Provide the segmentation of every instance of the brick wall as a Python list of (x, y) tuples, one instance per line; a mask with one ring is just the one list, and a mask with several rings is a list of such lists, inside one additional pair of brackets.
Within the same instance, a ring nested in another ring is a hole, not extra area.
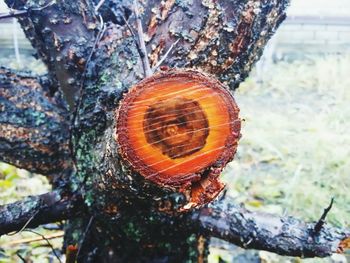
[(350, 53), (350, 17), (328, 17), (306, 16), (296, 16), (292, 17), (289, 17), (282, 25), (274, 36), (268, 49), (274, 49), (279, 55), (289, 53), (297, 54), (300, 53), (308, 54), (313, 53)]
[(291, 17), (287, 19), (281, 27), (278, 33), (278, 37), (281, 42), (284, 43), (288, 42), (321, 43), (325, 44), (330, 43), (340, 44), (345, 43), (350, 43), (350, 39), (349, 35), (350, 31), (350, 16), (348, 17)]
[(8, 21), (3, 22), (5, 21), (0, 22), (0, 49), (9, 49), (13, 48), (13, 37), (15, 33), (17, 37), (17, 38), (19, 42), (19, 45), (21, 49), (31, 49), (31, 46), (29, 42), (26, 38), (21, 28), (18, 23), (12, 23), (12, 20), (6, 20)]

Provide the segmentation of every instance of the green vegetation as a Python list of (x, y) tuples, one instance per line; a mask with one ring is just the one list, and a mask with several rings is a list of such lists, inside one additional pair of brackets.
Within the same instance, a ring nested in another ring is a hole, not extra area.
[(266, 72), (266, 81), (260, 85), (250, 79), (241, 86), (236, 95), (237, 100), (241, 110), (241, 118), (245, 119), (242, 129), (242, 137), (236, 159), (227, 170), (225, 178), (230, 187), (230, 194), (236, 197), (238, 202), (244, 202), (251, 208), (278, 213), (286, 212), (310, 220), (317, 220), (333, 196), (336, 201), (329, 218), (329, 222), (337, 226), (350, 226), (350, 158), (350, 120), (350, 80), (349, 76), (350, 64), (350, 57), (343, 58), (330, 56), (316, 59), (297, 61), (290, 63), (282, 62), (272, 65)]
[[(225, 180), (229, 186), (229, 194), (236, 198), (237, 202), (242, 202), (250, 209), (281, 214), (285, 213), (291, 215), (311, 221), (317, 221), (325, 208), (329, 205), (331, 198), (335, 196), (335, 203), (327, 219), (329, 223), (339, 227), (350, 227), (350, 151), (350, 76), (350, 57), (330, 56), (304, 59), (292, 62), (279, 62), (264, 70), (263, 83), (257, 83), (255, 73), (242, 85), (235, 95), (237, 102), (241, 109), (241, 118), (245, 119), (242, 128), (242, 136), (236, 157), (225, 173)], [(289, 262), (286, 258), (275, 257), (264, 252), (264, 257), (270, 258), (265, 262)], [(318, 260), (304, 260), (301, 262), (334, 262), (329, 259)]]

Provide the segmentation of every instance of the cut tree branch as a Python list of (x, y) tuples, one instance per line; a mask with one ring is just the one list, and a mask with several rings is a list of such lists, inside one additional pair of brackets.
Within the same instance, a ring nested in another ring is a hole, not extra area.
[(40, 225), (59, 221), (71, 218), (82, 212), (83, 208), (82, 199), (78, 196), (67, 196), (57, 191), (43, 194), (43, 195), (27, 197), (26, 199), (10, 204), (0, 206), (0, 236), (15, 231), (20, 231), (26, 228), (34, 228)]
[(234, 200), (227, 198), (217, 201), (193, 213), (191, 219), (194, 220), (194, 224), (199, 224), (200, 230), (211, 236), (219, 238), (247, 249), (252, 249), (265, 250), (286, 256), (305, 257), (324, 257), (332, 255), (334, 253), (341, 253), (346, 248), (346, 242), (350, 237), (350, 229), (343, 230), (324, 225), (317, 234), (314, 231), (314, 223), (306, 223), (298, 219), (291, 217), (281, 217), (267, 213), (247, 211), (243, 206), (234, 205)]
[(69, 123), (67, 119), (67, 112), (66, 105), (62, 99), (60, 94), (57, 90), (47, 78), (34, 76), (28, 73), (21, 73), (0, 67), (0, 160), (30, 171), (47, 175), (60, 172), (70, 168), (70, 155), (68, 147), (69, 131)]
[[(285, 17), (285, 10), (289, 0), (264, 1), (222, 0), (165, 1), (149, 0), (141, 12), (142, 26), (138, 16), (132, 16), (132, 0), (114, 0), (114, 18), (110, 19), (109, 1), (101, 2), (99, 11), (106, 21), (113, 21), (105, 31), (96, 17), (94, 6), (91, 1), (58, 1), (39, 12), (33, 9), (40, 7), (39, 1), (6, 0), (7, 4), (19, 10), (32, 9), (26, 16), (18, 18), (28, 38), (48, 67), (51, 81), (2, 69), (0, 73), (1, 109), (0, 121), (1, 133), (0, 153), (3, 160), (35, 172), (52, 173), (70, 167), (68, 142), (69, 130), (66, 120), (67, 112), (60, 98), (58, 87), (62, 89), (71, 106), (76, 102), (75, 97), (82, 88), (72, 135), (72, 152), (75, 156), (77, 171), (71, 181), (71, 187), (82, 192), (89, 209), (90, 216), (94, 216), (94, 224), (88, 223), (88, 227), (77, 227), (84, 238), (87, 232), (96, 233), (103, 242), (93, 244), (94, 248), (109, 251), (110, 246), (124, 253), (124, 247), (146, 238), (155, 232), (150, 227), (169, 230), (168, 221), (155, 220), (153, 210), (173, 212), (186, 201), (184, 195), (174, 194), (149, 183), (146, 179), (155, 178), (151, 169), (144, 179), (125, 169), (118, 151), (122, 143), (114, 143), (115, 133), (115, 112), (124, 91), (143, 78), (142, 62), (128, 25), (138, 23), (138, 29), (147, 28), (143, 55), (149, 54), (152, 67), (161, 63), (170, 67), (198, 69), (211, 74), (234, 89), (246, 78), (252, 66), (260, 58), (264, 46)], [(350, 247), (350, 231), (332, 228), (324, 223), (327, 210), (317, 225), (296, 219), (249, 211), (227, 198), (190, 213), (190, 225), (198, 228), (194, 232), (220, 238), (243, 247), (266, 250), (285, 255), (307, 257), (323, 257)], [(50, 222), (75, 217), (82, 219), (78, 214), (84, 207), (81, 198), (54, 192), (0, 207), (0, 235)], [(183, 214), (178, 226), (171, 224), (171, 231), (181, 234), (181, 242), (170, 240), (167, 231), (158, 231), (154, 243), (145, 242), (143, 247), (138, 245), (142, 254), (154, 245), (173, 244), (170, 248), (182, 248), (177, 244), (184, 244), (192, 232), (176, 231), (186, 228), (181, 220), (187, 218)], [(193, 200), (202, 199), (207, 203), (223, 186), (218, 184), (204, 196), (201, 191), (194, 191)], [(199, 189), (212, 183), (212, 177), (203, 177), (203, 181), (189, 177)], [(211, 171), (218, 173), (226, 159), (220, 161)], [(123, 234), (110, 235), (110, 229), (132, 234), (127, 237)], [(132, 218), (137, 227), (128, 228), (119, 223), (124, 220), (129, 227)], [(166, 176), (159, 179), (159, 184), (171, 183)], [(69, 240), (75, 241), (76, 234), (66, 232)], [(169, 253), (168, 249), (158, 248), (157, 253)], [(148, 207), (152, 207), (150, 216), (143, 214)], [(124, 157), (133, 157), (133, 153), (124, 151)], [(163, 107), (157, 101), (153, 106), (157, 109)], [(102, 222), (107, 229), (95, 228)], [(203, 126), (208, 125), (201, 116)], [(71, 229), (76, 225), (72, 224), (66, 229)], [(145, 210), (135, 209), (139, 205)], [(170, 153), (175, 157), (180, 153)]]

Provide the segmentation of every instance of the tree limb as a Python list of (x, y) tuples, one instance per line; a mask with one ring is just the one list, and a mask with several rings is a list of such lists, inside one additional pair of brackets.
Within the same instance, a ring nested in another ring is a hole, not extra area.
[(200, 230), (211, 236), (219, 238), (247, 249), (254, 249), (270, 251), (284, 256), (307, 257), (324, 257), (329, 256), (334, 253), (340, 253), (346, 248), (346, 242), (350, 237), (350, 229), (343, 230), (328, 226), (324, 226), (318, 233), (314, 232), (315, 223), (306, 223), (298, 219), (291, 217), (281, 217), (274, 215), (265, 213), (248, 211), (243, 207), (234, 204), (234, 200), (226, 197), (225, 199), (217, 201), (193, 213), (191, 218), (194, 222), (193, 223), (199, 225)]
[(37, 77), (27, 73), (19, 73), (0, 67), (0, 160), (28, 170), (32, 172), (44, 174), (50, 174), (59, 172), (70, 168), (70, 155), (68, 146), (69, 132), (69, 123), (67, 119), (67, 109), (59, 94), (46, 77)]
[(52, 192), (37, 196), (31, 196), (21, 201), (6, 205), (0, 206), (0, 236), (15, 231), (19, 231), (25, 228), (34, 228), (40, 225), (68, 219), (75, 216), (83, 210), (83, 207), (81, 198), (77, 196), (68, 196), (56, 191)]
[[(252, 67), (262, 54), (264, 48), (269, 40), (286, 16), (285, 10), (290, 0), (266, 1), (249, 1), (235, 0), (231, 1), (221, 0), (217, 1), (211, 0), (178, 1), (172, 0), (165, 1), (153, 0), (148, 0), (143, 6), (143, 11), (140, 15), (142, 19), (143, 28), (147, 29), (145, 35), (147, 54), (150, 60), (151, 67), (157, 66), (170, 48), (174, 51), (166, 57), (163, 65), (171, 67), (198, 69), (216, 76), (221, 81), (226, 83), (233, 91), (247, 77)], [(108, 37), (104, 39), (100, 49), (104, 54), (99, 53), (98, 58), (104, 61), (102, 68), (114, 73), (116, 79), (127, 87), (143, 78), (142, 69), (142, 59), (133, 55), (134, 43), (130, 43), (131, 36), (126, 24), (136, 27), (137, 22), (135, 16), (129, 15), (132, 10), (132, 0), (120, 0), (113, 8), (120, 11), (114, 13), (118, 26), (110, 24), (106, 32)], [(107, 1), (101, 8), (108, 6), (111, 1)], [(120, 61), (124, 62), (124, 66), (121, 70)], [(103, 13), (104, 18), (108, 19), (107, 15)]]
[(55, 1), (47, 0), (48, 2), (42, 6), (40, 0), (34, 1), (6, 0), (7, 5), (18, 10), (28, 10), (28, 14), (24, 17), (17, 17), (26, 36), (36, 50), (38, 55), (44, 62), (48, 66), (50, 77), (57, 82), (62, 89), (69, 104), (73, 109), (75, 100), (81, 85), (86, 62), (88, 57), (91, 52), (98, 29), (98, 21), (95, 16), (93, 3), (89, 1)]
[(226, 83), (233, 89), (237, 88), (239, 83), (243, 81), (247, 76), (255, 62), (259, 59), (266, 44), (280, 24), (284, 20), (286, 15), (285, 10), (290, 0), (265, 1), (219, 0), (169, 1), (149, 0), (145, 6), (143, 17), (144, 28), (148, 28), (147, 37), (148, 41), (147, 45), (153, 67), (160, 59), (161, 55), (168, 50), (177, 39), (181, 39), (171, 56), (166, 59), (165, 64), (171, 67), (184, 67), (197, 68), (217, 76), (221, 81)]

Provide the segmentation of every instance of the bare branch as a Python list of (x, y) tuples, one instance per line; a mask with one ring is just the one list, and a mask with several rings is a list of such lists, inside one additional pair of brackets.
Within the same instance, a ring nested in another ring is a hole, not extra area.
[(91, 216), (87, 225), (84, 232), (82, 237), (80, 241), (78, 246), (78, 250), (76, 254), (76, 258), (79, 258), (80, 253), (82, 248), (84, 244), (85, 239), (89, 231), (94, 219), (94, 216)]
[(45, 235), (45, 239), (44, 239), (41, 237), (26, 238), (22, 239), (16, 240), (11, 241), (5, 244), (5, 246), (14, 246), (22, 244), (26, 244), (29, 243), (42, 241), (46, 239), (48, 240), (52, 239), (61, 238), (64, 236), (64, 232), (63, 231), (59, 231), (52, 234)]
[(18, 251), (16, 254), (20, 259), (21, 259), (23, 263), (26, 263), (26, 259), (22, 257), (19, 253)]
[(65, 104), (57, 90), (47, 78), (34, 76), (28, 73), (22, 73), (13, 71), (0, 67), (0, 99), (1, 103), (0, 112), (0, 160), (28, 170), (32, 172), (47, 174), (57, 173), (70, 168), (70, 155), (68, 147), (69, 137), (69, 123), (67, 119), (68, 112)]
[(57, 254), (56, 251), (50, 241), (43, 235), (38, 232), (31, 230), (27, 229), (29, 230), (25, 230), (27, 231), (35, 234), (39, 236), (44, 240), (45, 240), (47, 244), (51, 249), (54, 255), (59, 262), (62, 263), (61, 259), (60, 258)]
[(10, 12), (6, 13), (0, 13), (0, 21), (1, 19), (12, 18), (19, 17), (21, 16), (28, 15), (29, 12), (34, 11), (40, 11), (50, 6), (55, 2), (53, 1), (52, 1), (47, 4), (41, 7), (34, 8), (30, 8), (23, 10), (17, 10), (11, 9)]
[(344, 241), (350, 237), (350, 230), (343, 230), (324, 225), (316, 235), (314, 231), (314, 223), (306, 223), (298, 219), (291, 217), (281, 217), (274, 215), (265, 213), (248, 211), (243, 207), (235, 205), (232, 199), (227, 198), (218, 201), (193, 213), (192, 218), (195, 224), (199, 224), (200, 230), (211, 236), (219, 238), (227, 241), (247, 249), (252, 249), (265, 250), (286, 256), (305, 257), (324, 257), (329, 256), (334, 253), (340, 253), (344, 248)]
[(30, 228), (34, 228), (42, 224), (50, 223), (70, 218), (76, 216), (83, 208), (81, 199), (77, 196), (66, 196), (57, 191), (52, 192), (37, 196), (32, 196), (20, 201), (2, 206), (0, 206), (0, 236), (15, 231), (21, 230), (24, 226)]
[(26, 10), (13, 10), (8, 13), (0, 13), (0, 20), (2, 19), (13, 18), (25, 15), (29, 12)]
[(178, 40), (177, 40), (172, 44), (168, 50), (164, 55), (152, 69), (152, 72), (155, 72), (162, 64), (167, 58), (173, 50), (180, 40), (179, 38)]
[(50, 1), (43, 8), (37, 3), (40, 1), (29, 1), (11, 0), (6, 0), (8, 7), (29, 11), (25, 16), (19, 16), (18, 20), (31, 44), (36, 50), (38, 55), (48, 67), (50, 76), (60, 87), (63, 91), (69, 105), (73, 109), (82, 79), (85, 66), (88, 57), (91, 52), (98, 30), (98, 20), (95, 16), (94, 6), (92, 2), (88, 1)]
[(147, 25), (146, 38), (147, 45), (151, 58), (159, 58), (151, 63), (156, 63), (164, 51), (169, 49), (176, 40), (180, 39), (179, 43), (172, 53), (164, 62), (168, 67), (181, 67), (197, 68), (205, 72), (215, 75), (223, 82), (227, 83), (232, 90), (238, 87), (239, 83), (245, 79), (256, 61), (260, 58), (265, 45), (286, 16), (285, 10), (290, 0), (264, 1), (249, 1), (235, 0), (229, 1), (225, 0), (211, 1), (194, 0), (190, 2), (166, 1), (148, 0), (142, 18), (145, 29)]
[(100, 0), (95, 7), (95, 12), (99, 12), (98, 11), (104, 3), (106, 1), (104, 0)]
[(318, 221), (314, 228), (315, 235), (316, 233), (317, 235), (325, 224), (326, 222), (326, 218), (328, 214), (332, 208), (334, 203), (334, 198), (332, 198), (330, 204), (324, 211), (321, 217)]
[(122, 18), (126, 25), (133, 38), (133, 40), (135, 44), (137, 50), (141, 59), (143, 69), (144, 73), (144, 76), (146, 76), (146, 63), (143, 59), (145, 55), (144, 51), (141, 48), (139, 43), (139, 39), (137, 38), (135, 33), (133, 29), (124, 16), (122, 16)]
[(142, 25), (142, 21), (139, 13), (139, 9), (137, 1), (139, 0), (134, 0), (133, 5), (136, 18), (137, 29), (139, 45), (141, 52), (140, 51), (140, 56), (142, 61), (145, 77), (145, 78), (151, 76), (152, 74), (152, 70), (151, 70), (146, 47)]

